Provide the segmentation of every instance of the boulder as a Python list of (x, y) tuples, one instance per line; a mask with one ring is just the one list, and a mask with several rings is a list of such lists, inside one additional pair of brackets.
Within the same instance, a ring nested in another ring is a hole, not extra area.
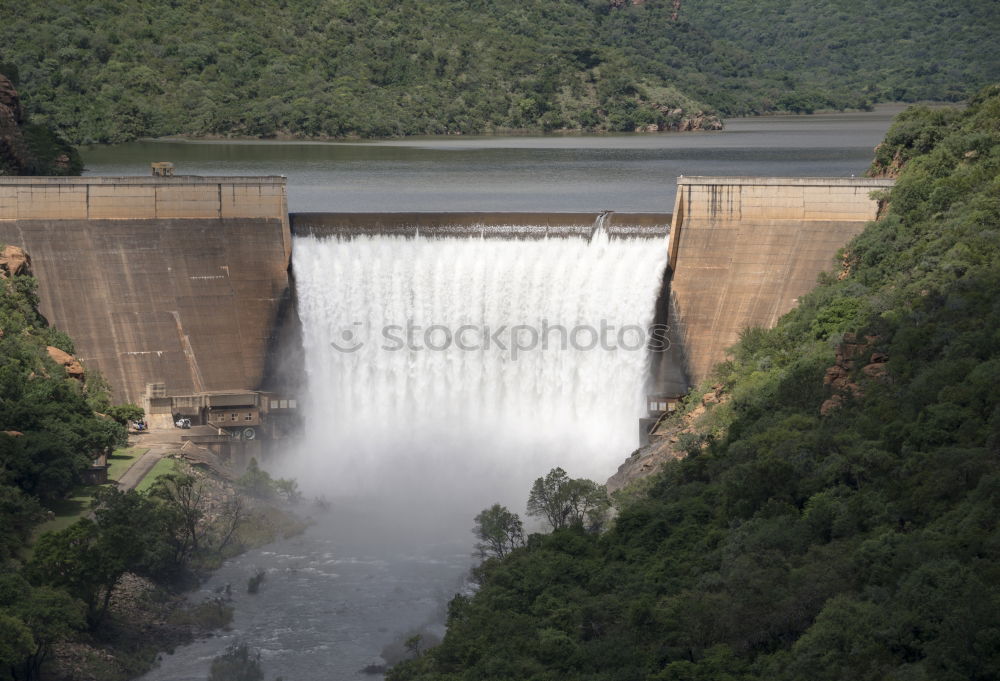
[(6, 245), (0, 252), (0, 278), (7, 278), (11, 276), (24, 275), (30, 274), (30, 256), (21, 248), (16, 246)]
[(873, 363), (867, 365), (862, 368), (862, 373), (870, 379), (881, 382), (886, 380), (888, 377), (888, 369), (884, 363)]
[(72, 378), (79, 380), (83, 380), (84, 376), (84, 369), (77, 359), (71, 355), (53, 346), (47, 346), (47, 351), (52, 360), (65, 368), (67, 375)]
[(704, 394), (701, 399), (702, 405), (706, 406), (714, 404), (719, 404), (725, 400), (724, 387), (722, 384), (716, 384), (712, 386), (712, 391)]
[(825, 416), (832, 411), (840, 407), (843, 402), (842, 398), (838, 395), (834, 395), (823, 402), (820, 408), (820, 412), (822, 416)]

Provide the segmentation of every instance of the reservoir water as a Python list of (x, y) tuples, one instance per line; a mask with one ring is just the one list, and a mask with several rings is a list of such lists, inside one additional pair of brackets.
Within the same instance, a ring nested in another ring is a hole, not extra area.
[(862, 175), (899, 105), (885, 105), (872, 112), (733, 119), (722, 132), (590, 136), (504, 137), (454, 137), (347, 143), (152, 141), (82, 149), (88, 175), (147, 175), (151, 161), (172, 161), (178, 174), (229, 175), (286, 175), (290, 211), (582, 211), (672, 212), (677, 175), (820, 176)]
[[(266, 678), (305, 681), (371, 679), (361, 668), (379, 661), (383, 650), (416, 631), (439, 632), (446, 601), (463, 588), (472, 559), (472, 514), (499, 500), (523, 515), (528, 482), (559, 463), (572, 475), (604, 480), (630, 452), (641, 408), (642, 356), (578, 351), (516, 360), (485, 351), (378, 353), (373, 343), (345, 351), (329, 347), (338, 338), (357, 344), (354, 332), (414, 318), (426, 325), (485, 327), (545, 319), (567, 325), (605, 321), (621, 326), (648, 324), (663, 265), (664, 245), (602, 241), (599, 232), (593, 239), (539, 242), (396, 240), (384, 236), (341, 242), (296, 238), (294, 261), (308, 373), (306, 445), (270, 467), (282, 474), (294, 471), (310, 494), (324, 494), (331, 502), (329, 510), (308, 509), (318, 521), (304, 534), (246, 554), (226, 564), (192, 598), (205, 598), (231, 583), (236, 607), (232, 630), (178, 649), (144, 678), (148, 681), (203, 681), (213, 658), (234, 640), (246, 641), (261, 652)], [(731, 175), (846, 176), (863, 174), (897, 107), (883, 107), (874, 112), (733, 120), (719, 133), (640, 135), (416, 139), (355, 143), (223, 142), (156, 141), (83, 149), (89, 174), (145, 175), (150, 161), (172, 160), (179, 174), (286, 174), (291, 211), (671, 211), (677, 175)], [(269, 573), (257, 595), (245, 594), (246, 579), (260, 568)]]

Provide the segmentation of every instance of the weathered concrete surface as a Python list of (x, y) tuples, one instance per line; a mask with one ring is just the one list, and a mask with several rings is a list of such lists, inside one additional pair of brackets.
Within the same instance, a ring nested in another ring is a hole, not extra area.
[(735, 343), (741, 330), (749, 326), (770, 327), (796, 304), (798, 298), (813, 288), (819, 273), (831, 269), (836, 252), (876, 217), (878, 202), (869, 194), (892, 186), (892, 180), (863, 178), (790, 178), (680, 177), (671, 231), (670, 260), (673, 271), (671, 286), (674, 312), (672, 326), (681, 340), (688, 379), (695, 384), (707, 377), (713, 366), (725, 358), (726, 349)]
[(227, 217), (269, 217), (277, 215), (286, 205), (286, 178), (279, 176), (134, 176), (26, 177), (0, 177), (0, 219), (69, 217), (78, 219), (87, 217), (124, 219), (170, 217), (210, 218)]
[[(287, 300), (291, 238), (288, 230), (283, 178), (233, 178), (174, 178), (0, 178), (0, 191), (15, 195), (14, 218), (0, 219), (0, 243), (18, 244), (31, 254), (35, 276), (39, 279), (40, 309), (51, 323), (73, 336), (77, 356), (87, 368), (98, 368), (113, 386), (117, 398), (142, 404), (146, 383), (165, 382), (168, 394), (185, 394), (208, 390), (253, 389), (260, 385), (273, 330), (282, 302)], [(50, 205), (45, 202), (65, 190), (74, 199)], [(133, 202), (134, 192), (152, 192), (155, 201)], [(228, 190), (252, 198), (226, 205)], [(85, 217), (99, 205), (101, 218)], [(87, 211), (71, 218), (61, 216), (82, 209)], [(279, 190), (277, 199), (257, 200)], [(104, 195), (110, 202), (94, 201)]]

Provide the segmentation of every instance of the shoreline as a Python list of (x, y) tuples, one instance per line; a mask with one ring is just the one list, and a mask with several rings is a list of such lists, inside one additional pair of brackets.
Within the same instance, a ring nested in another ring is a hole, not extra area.
[[(227, 590), (195, 602), (193, 597), (227, 561), (275, 542), (302, 534), (312, 521), (296, 513), (289, 504), (276, 499), (257, 499), (241, 493), (232, 481), (199, 469), (178, 457), (179, 469), (198, 478), (205, 486), (214, 503), (242, 496), (246, 505), (245, 519), (237, 528), (233, 543), (212, 550), (174, 582), (159, 584), (133, 573), (126, 573), (114, 590), (107, 620), (97, 632), (82, 632), (72, 639), (55, 645), (47, 665), (47, 677), (57, 681), (134, 681), (155, 668), (164, 654), (171, 654), (177, 648), (226, 630), (233, 617), (232, 600)], [(210, 526), (219, 518), (206, 511), (204, 520)]]
[[(676, 134), (685, 135), (724, 132), (725, 128), (721, 130), (698, 129), (684, 131), (667, 129), (655, 131), (603, 131), (576, 129), (557, 129), (548, 131), (532, 128), (505, 129), (476, 133), (453, 133), (422, 135), (400, 135), (380, 137), (363, 137), (356, 135), (337, 137), (316, 136), (308, 137), (282, 133), (266, 136), (232, 135), (213, 134), (201, 135), (182, 133), (157, 137), (142, 137), (116, 144), (126, 144), (138, 142), (151, 143), (179, 143), (202, 144), (228, 143), (269, 144), (303, 144), (361, 146), (392, 142), (413, 142), (423, 140), (491, 139), (524, 137), (539, 138), (551, 137), (562, 138), (578, 137), (583, 138), (601, 138), (617, 136), (650, 136)], [(728, 121), (783, 117), (798, 118), (839, 114), (854, 114), (877, 113), (880, 109), (895, 108), (902, 110), (912, 106), (926, 106), (932, 108), (961, 106), (958, 102), (928, 100), (912, 102), (893, 101), (875, 103), (871, 109), (818, 109), (812, 112), (772, 111), (749, 115), (720, 117), (724, 126)], [(115, 146), (107, 143), (81, 143), (74, 146), (81, 149)]]

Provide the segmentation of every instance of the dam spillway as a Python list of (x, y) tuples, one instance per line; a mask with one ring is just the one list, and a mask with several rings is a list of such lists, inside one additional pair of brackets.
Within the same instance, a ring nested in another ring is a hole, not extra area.
[(604, 213), (483, 212), (402, 212), (380, 213), (292, 213), (290, 217), (292, 235), (352, 237), (358, 235), (416, 236), (500, 239), (538, 239), (576, 237), (590, 239), (597, 225), (611, 238), (658, 238), (668, 236), (672, 215), (660, 213), (628, 213), (608, 211)]
[(325, 482), (327, 494), (373, 494), (379, 489), (407, 490), (406, 481), (418, 481), (422, 506), (445, 495), (468, 512), (484, 499), (519, 497), (539, 472), (560, 464), (576, 474), (600, 478), (635, 441), (635, 417), (641, 413), (650, 358), (646, 332), (652, 321), (667, 256), (666, 237), (653, 244), (644, 238), (613, 238), (601, 230), (589, 238), (562, 237), (537, 240), (356, 235), (349, 237), (295, 236), (293, 258), (306, 376), (302, 470)]

